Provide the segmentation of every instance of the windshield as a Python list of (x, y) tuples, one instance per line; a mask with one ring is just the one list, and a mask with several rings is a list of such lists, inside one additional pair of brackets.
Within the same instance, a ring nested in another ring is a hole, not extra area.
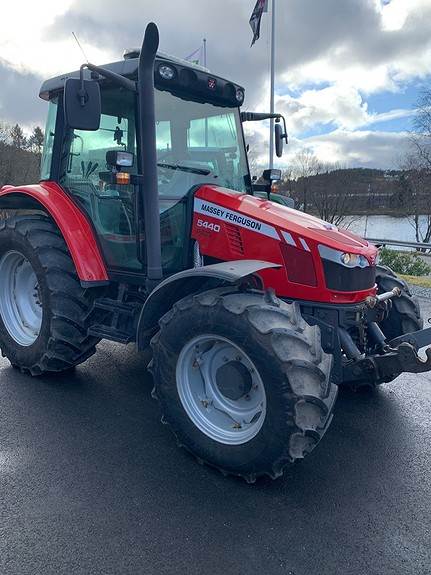
[(247, 192), (248, 169), (238, 110), (184, 100), (167, 92), (156, 91), (156, 127), (159, 174), (159, 192), (161, 196), (181, 197), (189, 191), (193, 186), (205, 183), (211, 183), (241, 192)]

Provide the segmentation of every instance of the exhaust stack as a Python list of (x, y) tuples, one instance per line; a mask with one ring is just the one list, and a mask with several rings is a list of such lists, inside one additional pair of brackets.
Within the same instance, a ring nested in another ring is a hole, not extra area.
[(146, 247), (147, 279), (149, 289), (155, 286), (162, 277), (160, 218), (157, 171), (156, 129), (155, 120), (155, 100), (154, 73), (155, 59), (159, 43), (159, 32), (155, 23), (149, 23), (146, 28), (138, 65), (138, 84), (139, 100), (138, 107), (140, 130), (140, 162), (143, 175), (143, 184), (140, 188), (141, 202), (144, 212)]

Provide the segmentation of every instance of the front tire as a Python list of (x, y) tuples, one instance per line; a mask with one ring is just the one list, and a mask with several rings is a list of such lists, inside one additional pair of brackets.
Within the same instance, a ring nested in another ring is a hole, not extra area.
[(180, 445), (193, 453), (198, 460), (215, 467), (225, 474), (241, 476), (250, 482), (263, 475), (278, 477), (286, 466), (311, 452), (323, 436), (330, 423), (338, 388), (330, 380), (332, 357), (322, 351), (318, 326), (308, 326), (301, 316), (298, 304), (288, 304), (267, 293), (264, 297), (258, 292), (243, 292), (222, 288), (187, 297), (177, 303), (160, 321), (160, 330), (152, 340), (153, 358), (151, 369), (154, 379), (154, 395), (160, 403), (163, 421), (170, 425)]
[(19, 215), (0, 222), (0, 346), (3, 356), (7, 357), (13, 366), (34, 376), (49, 372), (59, 372), (67, 370), (83, 362), (95, 352), (95, 346), (99, 340), (87, 335), (89, 313), (92, 308), (94, 293), (81, 287), (73, 262), (60, 232), (52, 220), (41, 215)]
[(380, 327), (385, 335), (388, 341), (405, 334), (423, 329), (423, 320), (421, 316), (418, 300), (411, 295), (407, 283), (396, 275), (389, 267), (378, 265), (376, 268), (376, 282), (379, 294), (390, 291), (397, 286), (401, 291), (401, 297), (396, 297), (391, 299), (392, 307), (387, 317), (380, 323)]

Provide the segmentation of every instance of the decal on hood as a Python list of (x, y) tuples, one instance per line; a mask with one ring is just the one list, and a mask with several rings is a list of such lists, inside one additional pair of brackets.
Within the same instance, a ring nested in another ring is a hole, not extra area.
[(194, 200), (194, 212), (212, 217), (212, 218), (236, 225), (275, 239), (280, 240), (278, 233), (274, 227), (265, 223), (237, 212), (225, 208), (207, 201), (196, 198)]

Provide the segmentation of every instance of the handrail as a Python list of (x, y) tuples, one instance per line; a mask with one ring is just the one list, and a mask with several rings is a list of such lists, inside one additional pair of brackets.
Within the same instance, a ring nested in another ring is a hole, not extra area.
[(431, 249), (431, 243), (419, 242), (410, 242), (401, 240), (385, 239), (381, 239), (371, 238), (367, 237), (366, 240), (373, 244), (380, 246), (384, 246), (389, 245), (396, 246), (409, 247), (415, 249)]

